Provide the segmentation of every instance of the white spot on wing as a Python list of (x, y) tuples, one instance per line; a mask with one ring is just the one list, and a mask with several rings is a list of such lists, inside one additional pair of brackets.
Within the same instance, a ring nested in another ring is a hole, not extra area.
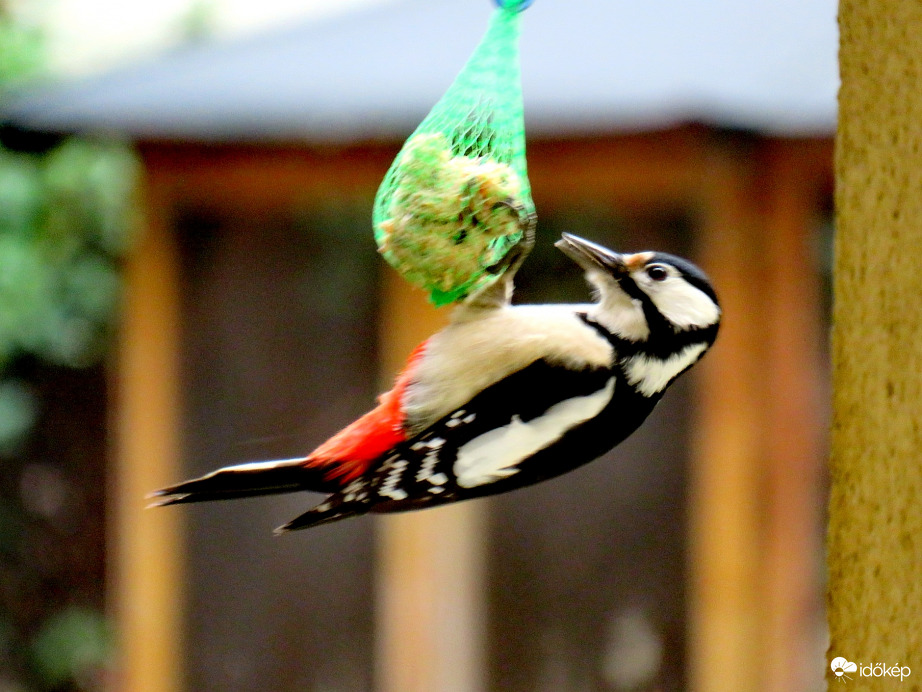
[(391, 458), (386, 461), (389, 470), (379, 491), (380, 495), (396, 500), (401, 500), (406, 499), (408, 495), (406, 491), (398, 487), (404, 470), (408, 465), (407, 460)]
[(688, 346), (678, 353), (664, 360), (646, 355), (634, 355), (625, 362), (625, 373), (628, 383), (645, 396), (651, 396), (660, 392), (680, 373), (697, 361), (707, 348), (707, 344), (702, 343)]
[(406, 499), (408, 496), (407, 492), (402, 489), (390, 487), (386, 487), (382, 489), (380, 494), (387, 497), (397, 501)]
[(466, 411), (462, 409), (454, 413), (445, 424), (447, 428), (452, 428), (471, 423), (476, 419), (476, 414), (471, 413), (466, 415)]
[(614, 390), (615, 379), (611, 377), (602, 389), (590, 395), (572, 398), (553, 405), (542, 415), (526, 423), (515, 415), (508, 425), (480, 435), (459, 448), (453, 469), (459, 485), (469, 488), (498, 480), (516, 473), (518, 464), (559, 439), (569, 430), (599, 414), (611, 400)]
[(415, 478), (417, 482), (422, 482), (431, 478), (434, 467), (438, 464), (439, 459), (437, 455), (437, 450), (434, 450), (427, 454), (422, 463), (420, 469), (417, 473)]
[(365, 482), (362, 478), (358, 478), (350, 483), (344, 490), (345, 493), (352, 493), (357, 494), (365, 487)]

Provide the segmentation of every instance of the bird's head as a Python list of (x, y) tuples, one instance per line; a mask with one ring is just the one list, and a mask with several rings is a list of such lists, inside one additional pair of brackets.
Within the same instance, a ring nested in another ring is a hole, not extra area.
[(714, 340), (722, 313), (716, 294), (704, 272), (687, 260), (668, 254), (656, 252), (621, 254), (579, 237), (565, 233), (555, 245), (585, 271), (588, 280), (596, 290), (598, 299), (589, 316), (617, 337), (633, 343), (657, 341), (705, 342), (709, 345)]

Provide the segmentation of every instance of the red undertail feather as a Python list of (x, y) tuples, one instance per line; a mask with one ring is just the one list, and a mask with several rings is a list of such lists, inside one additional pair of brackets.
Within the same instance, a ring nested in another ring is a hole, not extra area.
[(379, 397), (377, 407), (359, 418), (314, 450), (304, 461), (307, 467), (330, 467), (326, 477), (330, 480), (337, 479), (344, 485), (364, 474), (375, 460), (406, 439), (403, 400), (406, 391), (412, 379), (415, 366), (422, 357), (426, 342), (422, 342), (411, 354), (403, 370), (398, 376), (392, 389)]

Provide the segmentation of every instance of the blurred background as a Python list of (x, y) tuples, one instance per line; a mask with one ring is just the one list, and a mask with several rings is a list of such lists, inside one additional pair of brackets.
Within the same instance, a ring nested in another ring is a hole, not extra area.
[(658, 249), (692, 257), (709, 271), (726, 309), (721, 338), (704, 362), (675, 386), (639, 432), (607, 457), (561, 479), (499, 498), (397, 517), (356, 519), (275, 540), (270, 531), (320, 498), (290, 496), (145, 512), (146, 492), (223, 464), (303, 454), (369, 407), (411, 349), (447, 319), (391, 273), (374, 251), (370, 220), (373, 194), (401, 144), (449, 84), (487, 27), (490, 0), (275, 0), (177, 0), (135, 4), (105, 0), (6, 0), (0, 10), (0, 690), (417, 692), (499, 690), (512, 692), (817, 690), (822, 687), (825, 645), (821, 574), (828, 388), (826, 338), (832, 229), (832, 144), (837, 86), (835, 4), (832, 0), (712, 0), (706, 3), (537, 0), (523, 18), (522, 62), (530, 177), (539, 214), (538, 245), (520, 274), (517, 301), (584, 301), (588, 294), (578, 270), (551, 247), (562, 230), (624, 250)]

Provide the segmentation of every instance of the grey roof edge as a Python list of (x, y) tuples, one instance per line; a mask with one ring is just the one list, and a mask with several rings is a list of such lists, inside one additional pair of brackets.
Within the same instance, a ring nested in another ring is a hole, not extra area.
[[(50, 132), (115, 133), (139, 139), (189, 139), (207, 141), (310, 141), (340, 143), (363, 140), (391, 140), (405, 137), (426, 113), (453, 76), (480, 33), (491, 6), (461, 7), (461, 0), (404, 0), (333, 16), (316, 23), (278, 28), (248, 37), (187, 46), (95, 76), (35, 85), (5, 94), (0, 118), (16, 127)], [(642, 93), (634, 84), (619, 84), (628, 76), (606, 72), (607, 63), (622, 65), (635, 56), (616, 53), (586, 63), (597, 75), (571, 80), (565, 70), (555, 71), (561, 56), (546, 57), (545, 43), (555, 36), (554, 0), (546, 0), (548, 17), (525, 24), (525, 38), (538, 33), (541, 51), (523, 45), (527, 132), (534, 137), (571, 136), (658, 129), (694, 122), (788, 136), (829, 136), (835, 129), (835, 80), (827, 77), (817, 87), (808, 83), (773, 103), (771, 93), (748, 93), (743, 78), (727, 73), (742, 86), (724, 88), (716, 81), (676, 89), (669, 69), (651, 70), (665, 86)], [(441, 41), (424, 37), (410, 48), (446, 56), (430, 65), (419, 64), (412, 54), (388, 55), (380, 46), (388, 44), (374, 27), (389, 26), (392, 34), (412, 20), (424, 27), (452, 21), (464, 38)], [(394, 99), (376, 91), (384, 78), (393, 80)], [(268, 61), (264, 72), (242, 63), (242, 56)], [(293, 55), (303, 63), (288, 76), (281, 75)], [(597, 11), (612, 11), (607, 0), (594, 0)], [(328, 58), (330, 62), (315, 73), (306, 67)], [(340, 48), (339, 39), (354, 55), (330, 55)], [(357, 54), (357, 47), (376, 40), (365, 55)], [(350, 91), (348, 85), (364, 78), (363, 72), (375, 73)], [(609, 48), (604, 37), (593, 45), (600, 51)], [(643, 60), (631, 66), (636, 73), (646, 68)], [(588, 22), (576, 28), (585, 32), (592, 27)], [(233, 69), (244, 76), (235, 84)], [(776, 77), (779, 94), (785, 85)], [(563, 60), (574, 60), (564, 51)]]

